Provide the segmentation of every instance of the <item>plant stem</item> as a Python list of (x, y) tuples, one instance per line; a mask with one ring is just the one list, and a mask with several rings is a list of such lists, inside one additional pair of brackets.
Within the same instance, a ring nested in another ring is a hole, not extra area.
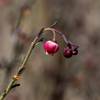
[[(18, 70), (17, 72), (12, 78), (6, 89), (5, 89), (3, 93), (1, 93), (0, 98), (0, 100), (4, 100), (5, 98), (12, 89), (16, 87), (14, 86), (20, 86), (15, 83), (20, 79), (20, 76), (23, 72), (25, 68), (25, 66), (32, 52), (32, 51), (37, 43), (38, 43), (41, 35), (45, 30), (45, 28), (42, 28), (40, 31), (31, 43), (31, 44), (26, 55), (22, 61), (21, 65)], [(57, 23), (55, 23), (51, 25), (52, 27)], [(53, 32), (54, 34), (56, 33), (54, 32)], [(47, 27), (47, 29), (48, 29), (48, 28)]]
[(32, 51), (37, 43), (38, 43), (40, 36), (43, 32), (44, 28), (43, 27), (37, 35), (32, 42), (26, 55), (22, 62), (21, 67), (20, 65), (19, 69), (15, 75), (13, 76), (16, 76), (12, 78), (12, 79), (5, 90), (4, 91), (0, 96), (0, 100), (4, 100), (7, 95), (13, 88), (12, 88), (16, 83), (18, 79), (23, 72), (25, 68), (25, 66), (32, 52)]

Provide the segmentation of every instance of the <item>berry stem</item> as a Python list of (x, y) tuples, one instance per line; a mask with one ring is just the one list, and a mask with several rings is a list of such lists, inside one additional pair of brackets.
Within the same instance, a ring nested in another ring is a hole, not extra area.
[(58, 30), (50, 27), (51, 28), (46, 28), (45, 31), (48, 31), (46, 30), (54, 32), (53, 33), (53, 39), (54, 39), (56, 35), (54, 34), (59, 33), (61, 35), (66, 44), (70, 43), (69, 42), (65, 35), (66, 34), (64, 34)]
[(54, 29), (49, 27), (47, 28), (45, 28), (44, 31), (51, 31), (53, 34), (53, 39), (51, 40), (56, 41), (56, 33)]

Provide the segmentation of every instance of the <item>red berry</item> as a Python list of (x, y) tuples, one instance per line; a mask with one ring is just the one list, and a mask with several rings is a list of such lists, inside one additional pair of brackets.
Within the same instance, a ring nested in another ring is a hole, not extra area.
[(44, 44), (44, 47), (46, 54), (51, 54), (52, 55), (58, 51), (59, 49), (59, 45), (55, 42), (48, 40), (50, 41), (46, 41)]
[(72, 49), (68, 47), (64, 49), (64, 55), (63, 53), (64, 57), (68, 58), (72, 57)]

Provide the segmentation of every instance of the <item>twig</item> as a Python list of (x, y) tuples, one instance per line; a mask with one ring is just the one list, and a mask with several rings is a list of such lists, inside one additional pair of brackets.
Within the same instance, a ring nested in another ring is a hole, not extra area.
[(14, 84), (15, 86), (18, 79), (19, 81), (20, 76), (23, 72), (25, 68), (25, 66), (31, 54), (31, 53), (35, 46), (37, 44), (40, 37), (43, 32), (44, 28), (43, 27), (37, 35), (32, 42), (26, 55), (22, 62), (21, 67), (20, 65), (19, 69), (16, 74), (15, 74), (10, 82), (7, 87), (4, 91), (0, 96), (0, 100), (4, 100), (4, 99), (7, 95), (14, 87)]

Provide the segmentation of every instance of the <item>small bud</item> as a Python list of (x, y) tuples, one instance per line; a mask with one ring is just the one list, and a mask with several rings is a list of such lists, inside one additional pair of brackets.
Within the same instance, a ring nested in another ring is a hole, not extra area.
[(19, 80), (20, 78), (20, 76), (15, 75), (12, 77), (16, 80)]
[(74, 55), (77, 55), (78, 54), (78, 50), (76, 49), (72, 51), (73, 56)]
[(58, 51), (59, 49), (59, 45), (57, 43), (50, 40), (48, 41), (46, 41), (43, 46), (44, 46), (44, 51), (45, 49), (46, 54), (51, 54), (52, 55)]
[(76, 45), (69, 42), (67, 46), (68, 46), (68, 48), (72, 50), (72, 55), (77, 55), (78, 53), (78, 47), (80, 47)]

